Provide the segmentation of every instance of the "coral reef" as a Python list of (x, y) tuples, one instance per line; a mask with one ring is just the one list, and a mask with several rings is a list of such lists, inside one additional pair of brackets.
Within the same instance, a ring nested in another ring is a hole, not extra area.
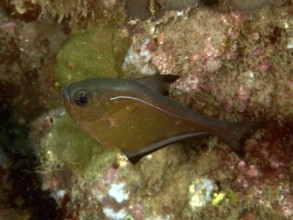
[(188, 7), (193, 6), (197, 4), (198, 4), (199, 0), (180, 0), (182, 1), (174, 0), (157, 0), (159, 4), (168, 9), (175, 10), (182, 10)]
[(122, 64), (127, 50), (129, 46), (129, 40), (125, 37), (126, 33), (115, 24), (109, 24), (106, 22), (100, 20), (96, 27), (91, 29), (82, 31), (73, 35), (66, 43), (58, 55), (57, 59), (58, 65), (56, 71), (56, 77), (62, 88), (64, 88), (73, 82), (79, 81), (83, 79), (97, 77), (117, 77), (121, 75)]
[(233, 8), (244, 11), (251, 11), (256, 10), (270, 3), (272, 1), (268, 0), (254, 0), (256, 1), (246, 0), (243, 1), (239, 0), (228, 0), (229, 4), (231, 4)]
[[(226, 1), (204, 1), (199, 6), (178, 12), (151, 5), (151, 18), (143, 21), (129, 19), (124, 1), (54, 1), (6, 0), (1, 2), (0, 19), (0, 102), (0, 172), (1, 180), (0, 201), (0, 219), (203, 219), (293, 219), (292, 167), (293, 145), (292, 107), (293, 35), (292, 0), (277, 1), (251, 13), (231, 10)], [(197, 111), (218, 119), (235, 120), (263, 120), (267, 122), (267, 127), (259, 131), (245, 143), (246, 156), (240, 159), (215, 137), (209, 137), (199, 142), (192, 140), (171, 145), (148, 156), (135, 165), (131, 165), (125, 156), (117, 149), (106, 148), (89, 137), (73, 122), (62, 107), (61, 89), (72, 82), (94, 76), (117, 77), (137, 77), (143, 75), (157, 74), (176, 74), (180, 76), (169, 92), (172, 98)]]
[(48, 192), (42, 191), (41, 186), (42, 185), (37, 168), (40, 164), (40, 160), (35, 155), (34, 150), (28, 140), (29, 130), (29, 125), (40, 113), (61, 103), (58, 99), (59, 93), (55, 87), (54, 72), (54, 61), (57, 51), (66, 38), (61, 26), (50, 19), (44, 20), (40, 20), (30, 23), (25, 23), (14, 19), (23, 19), (23, 18), (6, 16), (1, 7), (0, 14), (0, 93), (0, 139), (1, 167), (0, 165), (1, 187), (1, 192), (0, 219), (56, 219), (58, 208)]
[(36, 20), (40, 17), (45, 18), (55, 18), (59, 23), (65, 21), (69, 26), (73, 28), (79, 26), (91, 26), (95, 23), (97, 18), (104, 17), (113, 19), (118, 17), (120, 19), (125, 17), (122, 6), (123, 2), (115, 0), (101, 0), (97, 1), (93, 0), (80, 0), (76, 1), (72, 0), (68, 1), (64, 0), (58, 1), (51, 0), (47, 1), (37, 0), (3, 0), (0, 4), (7, 14), (11, 14), (14, 18), (22, 20), (28, 22)]

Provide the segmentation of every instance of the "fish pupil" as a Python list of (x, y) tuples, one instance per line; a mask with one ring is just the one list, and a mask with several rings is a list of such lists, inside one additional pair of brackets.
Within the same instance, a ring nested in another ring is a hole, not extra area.
[(87, 94), (80, 94), (77, 99), (76, 102), (76, 104), (80, 105), (84, 105), (88, 103), (88, 99), (86, 95)]
[(75, 92), (72, 98), (72, 99), (75, 103), (77, 105), (82, 107), (87, 106), (89, 106), (92, 102), (93, 97), (91, 93), (91, 92), (84, 90), (80, 90), (76, 92)]

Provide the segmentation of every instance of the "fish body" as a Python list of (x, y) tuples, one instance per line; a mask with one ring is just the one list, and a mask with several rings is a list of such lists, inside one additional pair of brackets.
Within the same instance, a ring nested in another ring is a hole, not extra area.
[[(66, 108), (73, 119), (87, 132), (94, 138), (105, 145), (119, 147), (132, 163), (136, 163), (140, 158), (169, 144), (188, 138), (212, 134), (216, 135), (226, 143), (236, 152), (242, 154), (242, 150), (240, 146), (240, 142), (261, 124), (258, 122), (226, 122), (213, 119), (191, 110), (158, 92), (160, 90), (165, 91), (165, 86), (178, 78), (173, 76), (173, 79), (168, 82), (162, 82), (169, 77), (158, 77), (144, 78), (136, 80), (97, 78), (74, 83), (64, 90), (64, 100)], [(160, 85), (165, 85), (162, 90)]]

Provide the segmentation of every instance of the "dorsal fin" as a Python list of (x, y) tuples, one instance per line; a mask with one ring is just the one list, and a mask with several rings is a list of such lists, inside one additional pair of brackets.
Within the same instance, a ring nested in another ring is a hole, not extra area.
[(179, 77), (180, 76), (168, 74), (170, 75), (159, 75), (147, 77), (135, 79), (138, 83), (142, 84), (147, 87), (159, 93), (166, 95), (168, 92), (169, 86), (179, 78)]

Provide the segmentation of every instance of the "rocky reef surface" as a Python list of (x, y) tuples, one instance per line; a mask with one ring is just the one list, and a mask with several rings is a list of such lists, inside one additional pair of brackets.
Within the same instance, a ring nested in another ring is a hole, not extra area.
[[(0, 182), (0, 219), (138, 219), (289, 219), (293, 218), (292, 160), (293, 154), (293, 101), (293, 0), (253, 1), (260, 7), (250, 10), (254, 3), (242, 6), (240, 1), (182, 1), (184, 6), (178, 1), (133, 1), (99, 0), (59, 1), (5, 0), (0, 3), (0, 125)], [(170, 97), (188, 107), (214, 118), (233, 121), (262, 120), (267, 122), (267, 126), (257, 132), (245, 142), (246, 157), (240, 158), (214, 136), (202, 140), (176, 143), (149, 155), (133, 166), (118, 149), (107, 148), (89, 137), (64, 111), (61, 90), (73, 82), (92, 77), (133, 78), (158, 74), (175, 74), (181, 76), (170, 88)], [(142, 4), (143, 19), (130, 14)], [(173, 6), (179, 7), (180, 11), (171, 10)]]

